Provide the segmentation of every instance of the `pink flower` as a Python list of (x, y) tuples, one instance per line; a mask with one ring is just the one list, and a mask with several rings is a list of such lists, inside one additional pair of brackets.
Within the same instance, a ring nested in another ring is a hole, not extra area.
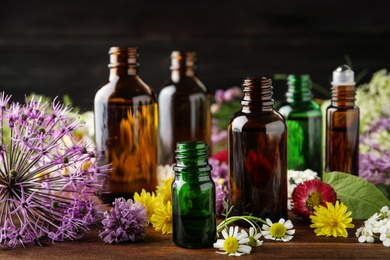
[(319, 179), (311, 179), (313, 180), (308, 180), (301, 183), (296, 186), (292, 194), (292, 209), (293, 213), (307, 220), (310, 220), (309, 216), (314, 214), (314, 207), (319, 205), (326, 206), (326, 202), (335, 203), (337, 198), (337, 195), (333, 188), (328, 184), (323, 182)]

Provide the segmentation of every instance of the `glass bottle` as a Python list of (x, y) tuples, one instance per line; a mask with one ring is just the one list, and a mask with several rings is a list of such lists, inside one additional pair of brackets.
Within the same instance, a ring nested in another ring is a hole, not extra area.
[(281, 218), (287, 218), (287, 128), (284, 117), (273, 109), (274, 101), (272, 98), (272, 81), (264, 77), (247, 77), (242, 84), (244, 95), (241, 102), (241, 110), (235, 113), (230, 120), (228, 128), (228, 149), (229, 175), (231, 187), (231, 201), (233, 205), (233, 215), (253, 215), (264, 219), (269, 218), (274, 221), (278, 221)]
[(176, 156), (177, 163), (174, 165), (175, 177), (172, 187), (173, 241), (178, 246), (190, 248), (199, 248), (213, 245), (216, 239), (216, 204), (215, 185), (211, 175), (211, 166), (208, 162), (209, 150), (206, 142), (181, 141), (177, 143)]
[(305, 74), (300, 75), (289, 75), (287, 80), (288, 84), (288, 89), (286, 93), (286, 103), (278, 111), (285, 117), (288, 130), (288, 169), (297, 170), (302, 171), (308, 169), (314, 170), (321, 179), (323, 166), (322, 161), (322, 115), (320, 107), (312, 98), (310, 75)]
[(354, 72), (346, 65), (342, 65), (333, 72), (332, 91), (331, 103), (326, 111), (326, 153), (325, 157), (326, 163), (326, 172), (338, 171), (359, 176), (359, 134), (360, 114), (359, 109), (355, 104), (355, 97), (356, 93), (354, 77)]
[(163, 165), (167, 164), (172, 165), (175, 161), (175, 153), (176, 143), (180, 141), (204, 141), (211, 145), (211, 114), (210, 110), (211, 100), (211, 95), (203, 84), (196, 75), (196, 52), (191, 52), (172, 51), (171, 56), (171, 77), (164, 85), (159, 92), (158, 96), (159, 112), (159, 164)]
[(138, 74), (139, 65), (137, 48), (111, 47), (109, 51), (110, 59), (110, 72), (108, 81), (99, 88), (95, 96), (94, 102), (95, 124), (95, 135), (97, 147), (105, 150), (107, 160), (102, 163), (112, 163), (112, 171), (106, 181), (106, 190), (110, 193), (102, 195), (102, 200), (107, 203), (111, 203), (116, 197), (132, 198), (135, 192), (141, 192), (142, 188), (148, 191), (154, 191), (157, 184), (157, 177), (156, 173), (158, 145), (157, 141), (158, 127), (158, 110), (156, 96), (151, 87), (144, 83)]

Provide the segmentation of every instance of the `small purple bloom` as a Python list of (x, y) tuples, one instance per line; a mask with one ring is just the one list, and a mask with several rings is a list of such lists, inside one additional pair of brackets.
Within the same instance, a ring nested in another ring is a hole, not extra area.
[(229, 193), (230, 195), (229, 186), (228, 165), (224, 162), (220, 162), (220, 161), (210, 157), (209, 162), (212, 166), (211, 175), (216, 187), (216, 212), (217, 216), (219, 216), (225, 213), (226, 209), (226, 205), (224, 204), (227, 202), (229, 206), (230, 204)]
[(120, 198), (114, 200), (112, 209), (104, 213), (105, 218), (101, 221), (105, 229), (99, 233), (99, 235), (105, 243), (116, 243), (128, 241), (134, 241), (138, 238), (142, 238), (146, 230), (145, 228), (148, 218), (147, 214), (146, 209), (143, 205), (138, 202), (134, 203), (131, 199), (126, 200), (124, 198)]

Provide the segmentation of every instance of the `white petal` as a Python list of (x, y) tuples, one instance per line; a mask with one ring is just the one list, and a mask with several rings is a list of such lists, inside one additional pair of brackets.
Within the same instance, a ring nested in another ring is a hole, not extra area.
[[(253, 236), (254, 234), (254, 229), (255, 228), (251, 227), (249, 229), (249, 236)], [(244, 231), (244, 230), (243, 229), (243, 231)]]
[(227, 252), (225, 251), (222, 252), (216, 251), (216, 253), (221, 254), (227, 254)]
[(263, 244), (263, 241), (258, 240), (256, 244), (256, 246), (259, 246)]
[(245, 244), (251, 240), (247, 237), (245, 238), (244, 238), (238, 241), (239, 244)]
[(291, 220), (287, 220), (284, 224), (287, 229), (289, 229), (293, 228), (293, 224), (292, 224)]
[(290, 229), (292, 230), (288, 230), (287, 229), (286, 234), (293, 235), (295, 233), (295, 229)]
[(293, 237), (294, 236), (284, 235), (286, 236), (282, 237), (282, 241), (286, 242), (292, 239)]
[(247, 237), (248, 235), (248, 233), (243, 229), (239, 232), (246, 235)]
[(214, 248), (223, 249), (224, 243), (225, 240), (223, 239), (218, 239), (217, 242), (216, 241), (213, 245)]
[(364, 243), (366, 241), (366, 237), (364, 236), (360, 236), (358, 239), (358, 240), (360, 243)]
[(230, 253), (229, 256), (240, 256), (245, 254), (243, 253), (236, 252), (234, 253)]
[(285, 223), (285, 219), (283, 218), (282, 217), (279, 221), (280, 224), (284, 224)]
[(261, 231), (261, 232), (263, 236), (267, 236), (270, 235), (270, 231)]
[(227, 229), (223, 229), (222, 232), (223, 237), (226, 239), (230, 236), (228, 234), (226, 230)]
[(251, 246), (245, 245), (240, 245), (238, 249), (238, 251), (243, 252), (247, 254), (249, 254), (251, 252), (252, 248)]
[(232, 237), (233, 235), (233, 229), (232, 225), (229, 229), (229, 236)]
[[(268, 218), (267, 217), (266, 221), (270, 227), (271, 225), (272, 227), (273, 222)], [(264, 225), (263, 224), (263, 226), (264, 226)]]
[(237, 237), (239, 227), (237, 226), (235, 226), (233, 235), (231, 236), (236, 237)]

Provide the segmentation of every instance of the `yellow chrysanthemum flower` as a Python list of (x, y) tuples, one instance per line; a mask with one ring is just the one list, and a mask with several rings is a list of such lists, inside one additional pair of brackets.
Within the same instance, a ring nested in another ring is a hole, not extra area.
[(144, 189), (143, 188), (140, 195), (138, 192), (135, 192), (134, 197), (134, 201), (137, 202), (138, 202), (144, 206), (148, 215), (148, 219), (147, 224), (148, 225), (152, 216), (154, 212), (154, 206), (156, 202), (156, 199), (155, 194), (153, 191), (152, 193), (148, 192)]
[(172, 201), (172, 185), (174, 178), (170, 178), (163, 181), (161, 186), (157, 186), (156, 195), (157, 193), (157, 198), (164, 204), (165, 204), (169, 201)]
[(320, 205), (314, 207), (314, 215), (310, 216), (313, 224), (310, 225), (311, 228), (317, 228), (313, 231), (319, 236), (323, 235), (336, 237), (340, 236), (344, 237), (348, 237), (348, 233), (345, 228), (353, 228), (355, 224), (352, 224), (352, 218), (348, 217), (353, 213), (350, 211), (347, 212), (347, 208), (345, 204), (336, 201), (335, 205), (329, 202), (326, 202), (327, 207)]
[(170, 201), (166, 202), (168, 203), (164, 203), (160, 202), (156, 204), (154, 209), (154, 213), (151, 218), (151, 222), (156, 231), (160, 231), (161, 230), (163, 234), (172, 234), (172, 206)]

